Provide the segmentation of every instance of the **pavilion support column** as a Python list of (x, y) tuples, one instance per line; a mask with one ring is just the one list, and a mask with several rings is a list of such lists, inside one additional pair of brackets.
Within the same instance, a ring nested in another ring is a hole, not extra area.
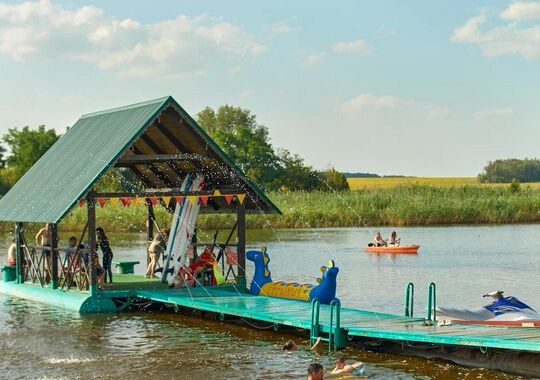
[(93, 296), (97, 296), (98, 290), (97, 278), (96, 265), (96, 224), (95, 203), (95, 199), (89, 195), (87, 198), (88, 228), (89, 259), (89, 264), (87, 269), (90, 275), (89, 277), (90, 281), (89, 287), (90, 295)]
[(155, 217), (152, 203), (151, 203), (150, 199), (146, 199), (147, 213), (146, 229), (147, 243), (147, 268), (150, 263), (151, 260), (149, 250), (150, 245), (153, 239), (154, 233), (154, 223)]
[(58, 263), (58, 228), (57, 224), (50, 223), (48, 231), (50, 244), (51, 254), (50, 252), (51, 263), (50, 267), (51, 271), (51, 280), (50, 285), (52, 289), (58, 289), (58, 276), (59, 272)]
[(24, 271), (23, 266), (24, 260), (23, 256), (21, 236), (22, 232), (22, 223), (19, 222), (15, 224), (15, 233), (16, 255), (16, 282), (20, 284), (24, 281), (23, 276)]
[(238, 201), (237, 204), (237, 235), (238, 239), (237, 243), (238, 245), (237, 249), (238, 255), (238, 285), (245, 287), (246, 285), (246, 277), (245, 273), (246, 261), (246, 241), (245, 236), (246, 232), (245, 215), (245, 207), (242, 203)]

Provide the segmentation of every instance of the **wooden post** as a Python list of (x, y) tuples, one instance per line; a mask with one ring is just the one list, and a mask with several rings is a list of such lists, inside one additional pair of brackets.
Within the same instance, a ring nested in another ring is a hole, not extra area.
[(17, 275), (16, 279), (19, 284), (23, 282), (23, 275), (24, 271), (23, 266), (24, 261), (22, 249), (21, 235), (22, 231), (22, 223), (18, 222), (15, 226), (15, 232), (16, 254), (16, 271)]
[(237, 229), (238, 245), (237, 249), (238, 255), (238, 284), (241, 286), (246, 286), (245, 270), (246, 262), (246, 252), (245, 229), (245, 208), (243, 204), (237, 201)]
[(96, 225), (95, 204), (95, 200), (90, 194), (87, 198), (88, 228), (89, 259), (89, 263), (88, 268), (90, 276), (90, 281), (89, 288), (91, 296), (97, 296), (98, 290), (96, 267)]
[(147, 245), (147, 268), (150, 263), (151, 260), (149, 251), (149, 247), (153, 239), (154, 231), (154, 221), (155, 217), (154, 215), (153, 206), (150, 200), (151, 199), (146, 199), (147, 213), (147, 223), (146, 227)]
[(51, 263), (50, 269), (52, 273), (51, 274), (51, 280), (50, 285), (52, 289), (58, 289), (58, 251), (57, 247), (58, 243), (58, 229), (57, 224), (50, 223), (48, 231), (51, 251), (50, 253)]

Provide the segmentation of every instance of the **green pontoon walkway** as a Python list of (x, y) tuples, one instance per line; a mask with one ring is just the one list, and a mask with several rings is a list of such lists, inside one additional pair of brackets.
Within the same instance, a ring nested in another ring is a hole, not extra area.
[[(341, 307), (341, 328), (345, 330), (350, 337), (365, 337), (409, 343), (430, 343), (438, 345), (470, 346), (483, 348), (496, 348), (540, 352), (540, 328), (512, 328), (471, 325), (425, 326), (423, 318), (412, 318)], [(301, 328), (308, 330), (311, 328), (311, 304), (307, 302), (259, 296), (239, 292), (233, 288), (208, 288), (144, 290), (136, 291), (137, 296), (150, 300), (217, 313)], [(320, 325), (323, 332), (329, 332), (330, 306), (320, 305)]]

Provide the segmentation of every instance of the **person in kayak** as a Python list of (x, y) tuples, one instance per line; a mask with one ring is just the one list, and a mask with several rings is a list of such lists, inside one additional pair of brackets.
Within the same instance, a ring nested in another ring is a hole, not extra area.
[(397, 237), (397, 233), (394, 231), (393, 231), (390, 236), (389, 240), (388, 241), (388, 245), (391, 246), (399, 246), (400, 244), (400, 238)]
[(377, 247), (383, 247), (387, 246), (387, 244), (386, 240), (383, 239), (380, 232), (377, 232), (374, 238), (374, 246)]

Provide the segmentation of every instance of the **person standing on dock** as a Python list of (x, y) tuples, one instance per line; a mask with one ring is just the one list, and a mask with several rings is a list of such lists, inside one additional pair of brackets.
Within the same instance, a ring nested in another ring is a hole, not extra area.
[(8, 259), (7, 264), (12, 266), (15, 265), (16, 265), (16, 244), (15, 239), (12, 239), (12, 243), (8, 248)]
[(167, 240), (170, 232), (170, 228), (164, 228), (156, 233), (148, 249), (150, 258), (151, 260), (147, 268), (145, 275), (148, 278), (152, 278), (158, 265), (159, 260), (165, 251), (167, 244)]
[(42, 254), (44, 258), (43, 263), (45, 282), (49, 282), (51, 278), (51, 271), (50, 267), (51, 263), (51, 248), (50, 250), (51, 245), (49, 231), (49, 222), (44, 227), (39, 230), (35, 237), (35, 241), (37, 246), (42, 246)]
[(107, 237), (103, 228), (99, 227), (96, 229), (97, 235), (97, 246), (101, 249), (103, 254), (102, 265), (104, 272), (104, 282), (107, 282), (107, 277), (109, 277), (109, 282), (111, 283), (113, 282), (112, 277), (112, 265), (113, 253), (110, 247), (109, 241)]

